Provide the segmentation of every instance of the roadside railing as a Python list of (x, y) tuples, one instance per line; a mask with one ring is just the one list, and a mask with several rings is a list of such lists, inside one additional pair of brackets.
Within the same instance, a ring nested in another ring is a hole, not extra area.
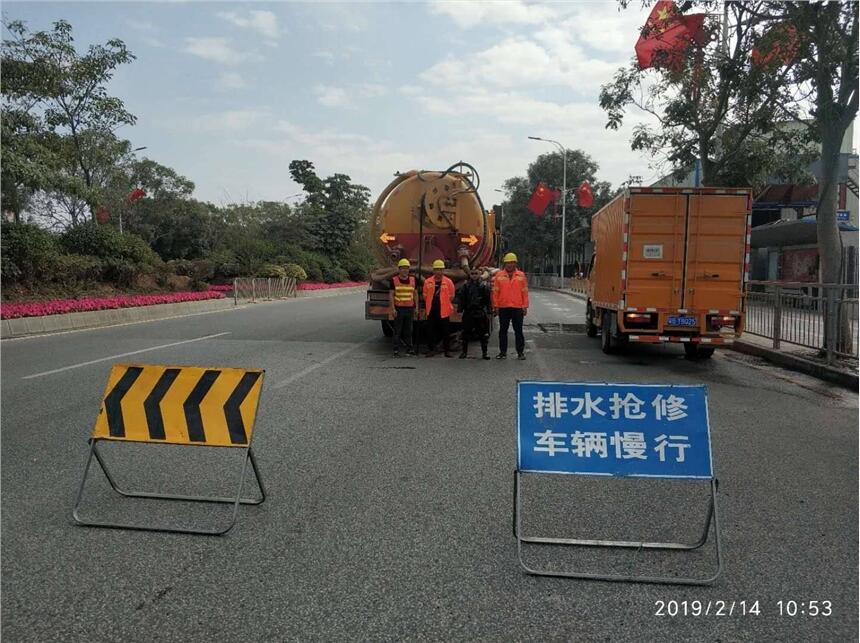
[(289, 277), (285, 278), (234, 278), (233, 289), (234, 304), (238, 304), (239, 300), (254, 302), (258, 300), (270, 300), (297, 297), (297, 283), (295, 278)]
[(563, 282), (559, 275), (537, 274), (529, 274), (528, 279), (529, 285), (535, 288), (562, 289), (571, 290), (578, 293), (586, 294), (587, 286), (587, 279), (578, 277), (566, 277)]
[(819, 350), (826, 353), (827, 362), (831, 364), (836, 356), (858, 358), (858, 286), (854, 284), (826, 284), (794, 282), (751, 281), (747, 283), (745, 332), (772, 339), (774, 349), (779, 349), (782, 342)]

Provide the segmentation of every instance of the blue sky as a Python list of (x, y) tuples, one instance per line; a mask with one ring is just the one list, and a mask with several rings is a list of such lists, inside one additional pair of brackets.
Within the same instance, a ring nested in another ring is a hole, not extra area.
[(313, 160), (322, 176), (343, 171), (378, 194), (397, 170), (441, 168), (462, 159), (474, 164), (481, 174), (481, 193), (487, 204), (499, 200), (491, 191), (509, 177), (523, 174), (529, 162), (551, 146), (527, 140), (528, 135), (548, 137), (591, 154), (601, 167), (599, 177), (616, 184), (633, 174), (656, 178), (646, 158), (629, 150), (630, 130), (642, 118), (631, 117), (620, 132), (604, 130), (605, 116), (597, 104), (598, 87), (633, 56), (633, 46), (646, 16), (636, 5), (621, 13), (614, 1), (535, 4), (512, 0), (504, 2), (355, 3), (65, 2), (4, 3), (4, 16), (27, 21), (31, 29), (44, 29), (60, 17), (71, 22), (79, 47), (117, 37), (125, 41), (138, 60), (118, 70), (110, 88), (138, 118), (137, 125), (119, 131), (136, 146), (148, 146), (143, 154), (172, 167), (196, 183), (196, 197), (218, 203), (283, 199), (299, 191), (286, 169), (293, 158)]

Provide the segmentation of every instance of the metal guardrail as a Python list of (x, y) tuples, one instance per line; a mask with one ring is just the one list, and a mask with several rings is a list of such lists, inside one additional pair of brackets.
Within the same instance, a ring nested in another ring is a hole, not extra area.
[(792, 282), (751, 281), (747, 283), (745, 332), (773, 339), (773, 348), (779, 349), (782, 342), (820, 350), (826, 353), (828, 363), (832, 363), (835, 356), (858, 358), (858, 286), (854, 284), (828, 284)]
[(536, 274), (532, 274), (528, 276), (528, 282), (532, 287), (541, 288), (562, 289), (584, 294), (587, 290), (587, 279), (576, 277), (565, 278), (563, 282), (558, 275)]
[(234, 304), (238, 304), (239, 300), (254, 302), (258, 300), (270, 300), (297, 297), (297, 283), (295, 278), (289, 277), (285, 278), (234, 278), (233, 289)]

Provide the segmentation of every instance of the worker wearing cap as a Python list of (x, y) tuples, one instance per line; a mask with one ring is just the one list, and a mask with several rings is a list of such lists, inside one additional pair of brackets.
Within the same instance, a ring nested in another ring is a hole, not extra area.
[(500, 327), (499, 334), (499, 353), (496, 359), (503, 359), (507, 358), (508, 334), (509, 325), (513, 325), (515, 337), (515, 343), (518, 359), (525, 360), (524, 350), (525, 344), (523, 332), (523, 320), (527, 313), (529, 303), (527, 282), (525, 273), (517, 268), (517, 256), (512, 252), (508, 252), (503, 259), (503, 270), (499, 271), (494, 278), (492, 292), (492, 304), (494, 311), (498, 314)]
[(398, 273), (392, 277), (392, 294), (395, 312), (394, 325), (394, 356), (399, 358), (401, 345), (405, 345), (407, 349), (407, 354), (411, 355), (415, 354), (412, 344), (412, 323), (417, 303), (416, 278), (410, 275), (410, 263), (408, 259), (404, 258), (398, 261)]
[(453, 307), (452, 303), (455, 293), (453, 281), (443, 274), (445, 263), (438, 259), (432, 263), (433, 274), (425, 280), (423, 287), (423, 295), (429, 328), (428, 352), (425, 356), (430, 357), (436, 354), (436, 348), (441, 336), (445, 357), (452, 357), (449, 351), (449, 320)]

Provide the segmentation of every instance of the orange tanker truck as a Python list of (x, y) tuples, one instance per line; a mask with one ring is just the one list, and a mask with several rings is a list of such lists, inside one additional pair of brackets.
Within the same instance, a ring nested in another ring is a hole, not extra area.
[(710, 357), (716, 347), (732, 343), (742, 333), (744, 322), (744, 285), (748, 277), (751, 201), (751, 190), (731, 188), (630, 188), (593, 215), (591, 228), (594, 252), (589, 270), (586, 333), (593, 338), (600, 330), (604, 352), (611, 353), (628, 342), (680, 342), (689, 357)]
[[(410, 171), (398, 174), (379, 196), (371, 213), (369, 224), (370, 239), (378, 264), (372, 274), (365, 304), (365, 319), (380, 321), (386, 337), (392, 334), (390, 322), (395, 314), (391, 292), (391, 278), (396, 274), (398, 260), (409, 259), (412, 273), (422, 277), (431, 274), (433, 261), (441, 260), (446, 264), (445, 273), (459, 289), (472, 267), (485, 268), (489, 276), (498, 239), (493, 212), (485, 211), (477, 191), (479, 184), (478, 174), (474, 167), (462, 161), (442, 171)], [(425, 320), (424, 306), (418, 305), (416, 320)], [(459, 314), (454, 310), (451, 322), (460, 322)]]

